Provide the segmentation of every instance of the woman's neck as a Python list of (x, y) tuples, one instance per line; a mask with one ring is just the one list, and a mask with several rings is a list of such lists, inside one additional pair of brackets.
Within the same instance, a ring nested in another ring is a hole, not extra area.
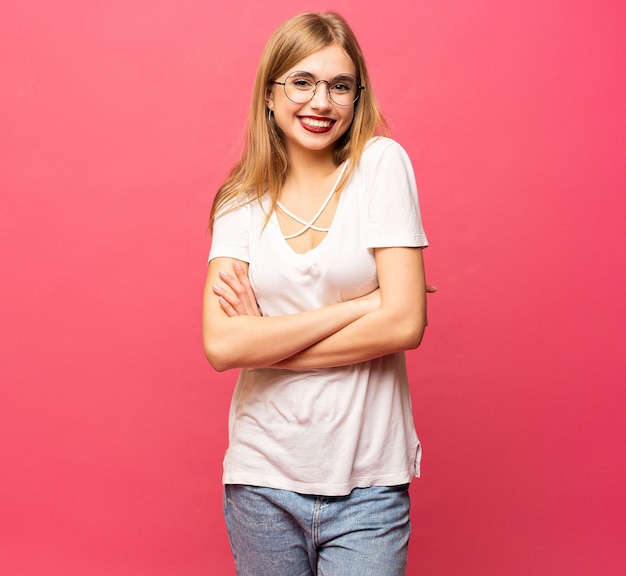
[(289, 150), (289, 161), (290, 167), (287, 179), (296, 185), (299, 183), (310, 183), (317, 180), (324, 179), (335, 172), (337, 168), (334, 158), (334, 154), (332, 149), (318, 151), (304, 150), (292, 150)]

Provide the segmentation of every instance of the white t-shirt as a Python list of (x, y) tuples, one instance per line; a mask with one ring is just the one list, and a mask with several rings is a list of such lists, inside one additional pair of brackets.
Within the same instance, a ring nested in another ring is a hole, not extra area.
[[(335, 496), (348, 494), (355, 487), (404, 484), (419, 473), (420, 447), (413, 422), (404, 353), (400, 352), (353, 365), (305, 371), (269, 369), (241, 369), (233, 396), (229, 420), (229, 445), (224, 462), (223, 482), (285, 489), (301, 493)], [(267, 208), (255, 201), (215, 219), (210, 257), (232, 257), (249, 263), (249, 278), (264, 317), (295, 313), (343, 301), (371, 292), (378, 286), (373, 248), (396, 246), (427, 247), (427, 240), (422, 227), (414, 175), (409, 158), (401, 146), (391, 139), (378, 137), (369, 144), (341, 195), (330, 230), (319, 246), (301, 255), (293, 251), (283, 236), (274, 212), (264, 229)]]

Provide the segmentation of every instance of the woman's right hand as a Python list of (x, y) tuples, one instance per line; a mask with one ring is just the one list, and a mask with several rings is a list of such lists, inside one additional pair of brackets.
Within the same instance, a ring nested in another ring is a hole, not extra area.
[(236, 276), (234, 276), (224, 271), (219, 272), (220, 279), (227, 287), (213, 285), (213, 291), (218, 297), (221, 306), (228, 316), (262, 316), (247, 274), (243, 267), (239, 263), (235, 263), (233, 267)]

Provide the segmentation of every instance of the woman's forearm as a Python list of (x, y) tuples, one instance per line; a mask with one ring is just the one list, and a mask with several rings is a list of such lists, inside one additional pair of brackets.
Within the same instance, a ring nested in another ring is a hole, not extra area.
[(375, 254), (380, 288), (381, 306), (361, 317), (306, 349), (278, 363), (276, 367), (298, 370), (346, 365), (361, 362), (392, 353), (415, 348), (420, 345), (426, 324), (426, 294), (422, 250), (407, 248), (376, 249)]
[(426, 324), (425, 315), (418, 312), (412, 316), (395, 317), (389, 314), (382, 308), (360, 318), (309, 347), (273, 365), (273, 367), (294, 370), (306, 370), (348, 365), (362, 362), (399, 351), (417, 348), (421, 342)]
[[(206, 355), (215, 369), (272, 367), (296, 370), (303, 370), (353, 364), (402, 350), (415, 348), (420, 345), (426, 323), (426, 297), (422, 253), (420, 249), (389, 248), (375, 250), (380, 288), (375, 294), (297, 314), (273, 317), (249, 315), (252, 303), (242, 304), (245, 299), (254, 301), (254, 295), (243, 276), (248, 271), (232, 261), (220, 262), (220, 270), (229, 265), (240, 270), (238, 277), (218, 273), (217, 267), (210, 268), (205, 290), (204, 331), (204, 344)], [(210, 282), (222, 279), (232, 291), (229, 297), (231, 312), (225, 312), (222, 301), (227, 293)]]
[(205, 291), (205, 308), (203, 330), (204, 350), (209, 361), (214, 368), (219, 371), (235, 368), (261, 367), (273, 365), (302, 351), (347, 326), (373, 309), (377, 304), (375, 298), (370, 297), (360, 298), (301, 313), (274, 317), (249, 316), (245, 315), (228, 317), (220, 307), (219, 301), (208, 282)]

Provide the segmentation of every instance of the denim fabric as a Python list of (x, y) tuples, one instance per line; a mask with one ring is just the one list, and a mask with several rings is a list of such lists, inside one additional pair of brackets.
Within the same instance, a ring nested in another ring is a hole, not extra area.
[(405, 574), (410, 530), (408, 486), (356, 488), (349, 495), (337, 497), (305, 495), (283, 490), (240, 485), (226, 485), (224, 493), (225, 516), (238, 576), (401, 576)]

